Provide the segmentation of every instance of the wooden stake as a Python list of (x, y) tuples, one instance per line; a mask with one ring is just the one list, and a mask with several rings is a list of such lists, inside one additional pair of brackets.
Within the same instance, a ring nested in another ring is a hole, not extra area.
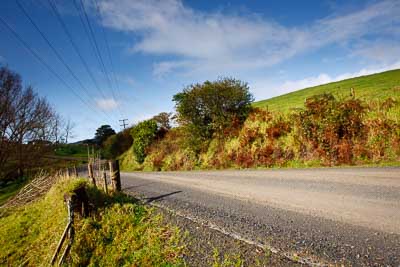
[(89, 163), (88, 166), (88, 170), (89, 178), (91, 178), (92, 182), (94, 185), (95, 186), (96, 186), (96, 182), (93, 171), (93, 167), (92, 163)]
[(73, 168), (74, 172), (74, 176), (77, 177), (78, 177), (78, 174), (77, 169), (75, 164)]
[(103, 171), (103, 175), (104, 185), (104, 189), (106, 193), (107, 194), (108, 194), (107, 181), (106, 173), (107, 172)]
[(120, 192), (121, 190), (121, 184), (119, 166), (119, 161), (117, 160), (113, 161), (110, 161), (109, 163), (110, 171), (110, 175), (113, 187), (113, 188), (116, 192)]

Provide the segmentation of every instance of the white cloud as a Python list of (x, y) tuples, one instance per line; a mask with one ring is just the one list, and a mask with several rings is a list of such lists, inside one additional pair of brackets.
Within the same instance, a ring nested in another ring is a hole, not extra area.
[(110, 99), (96, 99), (96, 103), (97, 107), (101, 109), (102, 110), (106, 111), (110, 111), (116, 109), (118, 107), (119, 103), (112, 98), (108, 98)]
[(158, 62), (153, 65), (153, 75), (159, 77), (172, 71), (186, 66), (191, 63), (180, 61), (164, 61), (162, 62)]
[[(158, 62), (154, 64), (154, 75), (159, 76), (169, 72), (179, 70), (191, 73), (244, 70), (270, 66), (283, 61), (295, 55), (334, 43), (356, 43), (361, 41), (366, 42), (367, 36), (384, 34), (390, 36), (399, 35), (400, 19), (400, 2), (395, 0), (382, 1), (363, 7), (358, 11), (346, 14), (336, 14), (299, 28), (287, 27), (253, 14), (244, 15), (224, 14), (217, 12), (207, 13), (192, 9), (178, 0), (116, 0), (114, 1), (104, 1), (100, 3), (105, 25), (114, 29), (126, 32), (133, 32), (139, 36), (138, 41), (132, 47), (131, 51), (156, 55), (170, 55), (175, 56), (179, 59)], [(362, 52), (358, 55), (364, 56)]]
[(327, 73), (322, 73), (316, 76), (307, 77), (302, 79), (296, 80), (290, 80), (284, 81), (279, 84), (274, 84), (268, 81), (264, 80), (256, 80), (252, 83), (250, 83), (251, 89), (255, 95), (258, 100), (269, 98), (302, 89), (319, 85), (333, 82), (356, 77), (363, 76), (386, 71), (396, 69), (400, 69), (400, 60), (394, 63), (389, 65), (379, 66), (364, 68), (358, 71), (354, 72), (343, 73), (339, 75), (335, 76), (328, 75)]
[(392, 63), (400, 58), (400, 44), (399, 42), (384, 40), (377, 40), (373, 42), (364, 42), (357, 46), (353, 52), (351, 57), (362, 57), (376, 62), (389, 64)]

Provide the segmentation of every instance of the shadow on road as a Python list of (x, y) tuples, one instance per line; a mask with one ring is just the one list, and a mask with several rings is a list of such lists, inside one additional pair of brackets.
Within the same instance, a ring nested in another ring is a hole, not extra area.
[(154, 184), (154, 182), (149, 182), (151, 183), (144, 183), (136, 185), (131, 186), (124, 188), (123, 189), (123, 190), (127, 190), (129, 191), (131, 189), (140, 187), (145, 186), (152, 184)]
[(154, 197), (145, 198), (145, 202), (146, 204), (159, 200), (172, 195), (177, 194), (183, 192), (181, 191), (176, 191), (174, 192), (173, 192), (166, 194), (161, 195)]

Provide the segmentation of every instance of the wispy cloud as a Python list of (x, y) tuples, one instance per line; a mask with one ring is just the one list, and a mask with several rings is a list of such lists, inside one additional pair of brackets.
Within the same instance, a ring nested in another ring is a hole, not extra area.
[[(368, 43), (368, 36), (375, 35), (388, 35), (400, 37), (398, 27), (400, 27), (400, 2), (395, 0), (381, 1), (363, 7), (358, 11), (346, 14), (337, 14), (315, 21), (308, 26), (298, 27), (288, 27), (254, 14), (223, 14), (219, 12), (207, 13), (192, 9), (178, 0), (138, 0), (134, 1), (126, 0), (104, 1), (100, 4), (104, 19), (103, 23), (110, 28), (126, 32), (132, 32), (139, 36), (138, 41), (132, 45), (131, 51), (135, 53), (143, 53), (155, 55), (171, 55), (177, 58), (172, 60), (155, 62), (153, 73), (158, 76), (177, 70), (190, 73), (238, 70), (245, 70), (271, 66), (299, 54), (331, 44), (336, 43), (353, 47), (359, 42)], [(367, 54), (361, 52), (360, 57)]]
[(380, 39), (375, 41), (367, 42), (360, 42), (354, 49), (351, 55), (353, 58), (357, 57), (361, 57), (374, 62), (385, 64), (390, 64), (399, 59), (400, 57), (400, 42), (392, 40), (384, 40)]
[(108, 98), (110, 99), (96, 99), (96, 103), (97, 107), (101, 109), (102, 110), (106, 111), (110, 111), (116, 109), (118, 107), (119, 103), (115, 100), (112, 98)]

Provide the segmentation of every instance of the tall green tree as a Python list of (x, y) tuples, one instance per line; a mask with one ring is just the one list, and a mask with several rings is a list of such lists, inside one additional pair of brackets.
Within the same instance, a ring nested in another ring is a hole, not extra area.
[(102, 146), (103, 142), (109, 137), (117, 133), (112, 129), (110, 125), (101, 125), (96, 131), (94, 140), (97, 145)]
[(247, 116), (251, 108), (251, 103), (255, 100), (249, 90), (248, 84), (232, 78), (224, 78), (213, 82), (207, 81), (202, 84), (196, 84), (188, 86), (180, 93), (174, 95), (173, 100), (176, 104), (177, 118), (179, 123), (188, 126), (192, 133), (204, 139), (209, 139), (215, 134), (221, 134), (226, 127), (231, 126), (234, 121), (243, 122)]

